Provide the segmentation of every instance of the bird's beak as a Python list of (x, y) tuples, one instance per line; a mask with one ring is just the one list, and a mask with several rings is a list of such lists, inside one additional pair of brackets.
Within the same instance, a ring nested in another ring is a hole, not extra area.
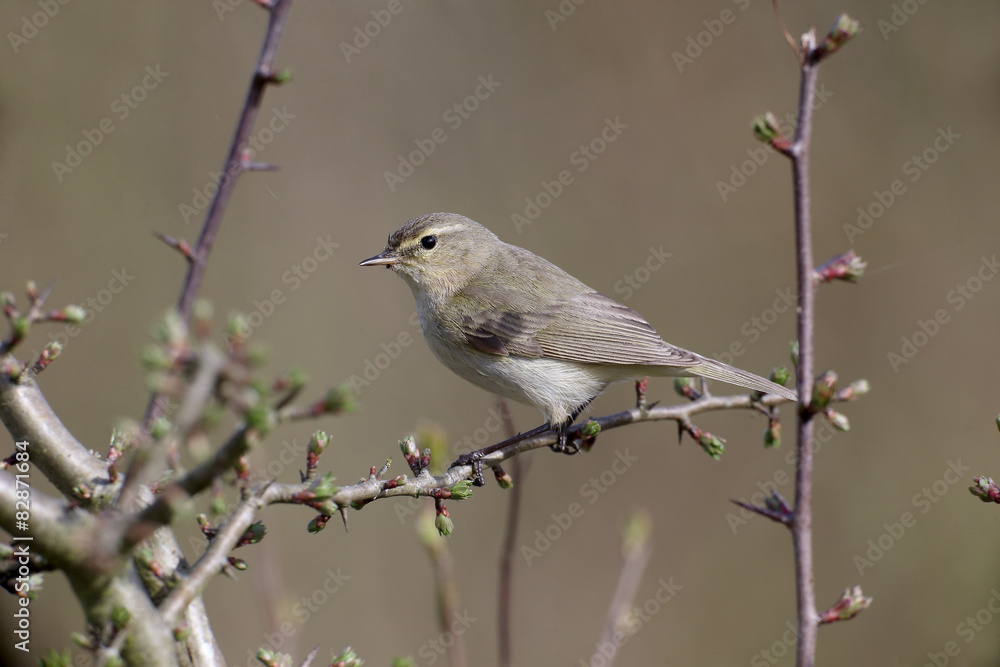
[(397, 252), (390, 250), (388, 250), (380, 254), (360, 262), (359, 266), (370, 266), (385, 265), (387, 268), (394, 264), (399, 260), (399, 256)]

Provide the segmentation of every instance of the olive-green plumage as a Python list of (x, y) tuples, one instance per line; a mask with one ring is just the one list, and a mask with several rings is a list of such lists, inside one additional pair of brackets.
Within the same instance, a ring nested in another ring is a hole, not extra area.
[(383, 253), (362, 262), (361, 266), (384, 265), (403, 276), (413, 292), (424, 337), (437, 358), (460, 376), (487, 390), (540, 409), (552, 427), (563, 426), (611, 382), (653, 376), (702, 376), (796, 400), (794, 392), (758, 376), (665, 343), (648, 322), (636, 312), (599, 293), (551, 263), (519, 247), (503, 243), (489, 230), (464, 216), (448, 213), (435, 213), (412, 219), (391, 235)]

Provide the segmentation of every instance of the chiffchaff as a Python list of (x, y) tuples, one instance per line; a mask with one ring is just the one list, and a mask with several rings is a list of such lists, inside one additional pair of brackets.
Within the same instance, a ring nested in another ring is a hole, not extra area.
[(609, 383), (652, 376), (701, 376), (795, 400), (796, 393), (764, 378), (665, 343), (649, 323), (636, 312), (594, 290), (556, 266), (522, 248), (504, 243), (485, 227), (461, 215), (436, 212), (410, 220), (389, 237), (385, 252), (361, 262), (361, 266), (385, 265), (403, 277), (412, 290), (423, 335), (434, 355), (457, 375), (489, 391), (541, 410), (550, 427), (558, 430), (562, 450), (569, 425)]

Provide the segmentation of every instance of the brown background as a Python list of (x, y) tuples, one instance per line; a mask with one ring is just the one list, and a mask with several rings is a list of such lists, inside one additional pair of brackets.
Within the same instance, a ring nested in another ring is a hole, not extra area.
[[(359, 413), (280, 429), (255, 456), (260, 465), (278, 460), (284, 441), (302, 446), (314, 428), (328, 429), (334, 441), (322, 464), (348, 484), (391, 456), (402, 474), (396, 441), (426, 419), (440, 424), (455, 443), (485, 427), (494, 401), (438, 365), (408, 321), (414, 306), (408, 289), (388, 272), (357, 268), (404, 220), (429, 211), (461, 211), (609, 294), (659, 246), (672, 255), (629, 300), (670, 342), (711, 355), (743, 342), (738, 365), (761, 374), (786, 359), (795, 319), (786, 311), (754, 340), (752, 318), (766, 317), (778, 291), (794, 285), (789, 167), (774, 154), (724, 202), (717, 185), (761, 148), (748, 131), (751, 117), (769, 109), (782, 116), (794, 110), (799, 73), (767, 2), (585, 2), (553, 30), (544, 14), (558, 3), (403, 3), (401, 12), (348, 63), (341, 47), (387, 3), (299, 2), (293, 9), (277, 62), (294, 69), (294, 83), (268, 91), (259, 128), (282, 108), (294, 116), (259, 156), (282, 170), (243, 176), (218, 239), (203, 292), (220, 314), (250, 310), (277, 289), (285, 299), (251, 336), (272, 349), (270, 371), (305, 366), (313, 378), (309, 396), (357, 374), (403, 331), (416, 337), (361, 395)], [(872, 381), (872, 395), (844, 409), (853, 428), (822, 447), (816, 461), (816, 590), (822, 607), (858, 582), (876, 603), (861, 619), (821, 630), (821, 664), (921, 665), (952, 641), (960, 651), (950, 664), (995, 665), (1000, 661), (1000, 617), (970, 635), (959, 625), (982, 610), (999, 587), (1000, 508), (980, 504), (965, 491), (974, 474), (1000, 474), (1000, 438), (995, 430), (1000, 279), (988, 281), (960, 310), (947, 296), (997, 251), (998, 35), (1000, 14), (994, 2), (908, 2), (898, 31), (884, 32), (897, 4), (886, 2), (788, 3), (784, 15), (794, 35), (814, 24), (825, 30), (839, 10), (860, 18), (867, 31), (819, 72), (826, 101), (816, 113), (814, 164), (815, 251), (818, 261), (854, 246), (871, 267), (860, 285), (826, 285), (818, 297), (817, 366)], [(220, 16), (211, 3), (68, 3), (24, 45), (0, 45), (0, 287), (21, 292), (24, 280), (57, 281), (54, 305), (99, 298), (117, 269), (135, 276), (68, 345), (40, 383), (66, 423), (83, 442), (103, 453), (118, 418), (140, 416), (147, 395), (137, 360), (153, 322), (176, 300), (183, 268), (179, 258), (150, 236), (154, 230), (194, 240), (201, 220), (186, 223), (179, 211), (220, 167), (265, 25), (265, 13), (246, 0)], [(518, 544), (527, 546), (575, 501), (585, 512), (531, 566), (517, 560), (514, 627), (516, 664), (580, 664), (594, 649), (618, 572), (620, 522), (634, 508), (649, 509), (656, 549), (639, 590), (639, 603), (654, 595), (662, 578), (684, 587), (622, 650), (617, 664), (771, 664), (760, 651), (788, 652), (777, 664), (793, 664), (782, 636), (794, 614), (790, 540), (783, 530), (758, 518), (732, 529), (730, 498), (748, 497), (790, 464), (792, 422), (786, 408), (786, 445), (779, 451), (762, 450), (763, 421), (743, 413), (704, 415), (697, 423), (728, 440), (728, 454), (716, 463), (688, 440), (678, 449), (673, 424), (645, 424), (604, 434), (591, 454), (570, 459), (539, 451), (532, 459)], [(352, 644), (372, 666), (406, 653), (432, 664), (420, 648), (437, 635), (429, 570), (403, 502), (380, 502), (353, 516), (349, 535), (334, 525), (316, 537), (304, 532), (309, 512), (284, 506), (265, 511), (269, 538), (244, 554), (251, 572), (211, 583), (206, 600), (228, 661), (243, 665), (276, 619), (292, 621), (295, 635), (281, 647), (301, 657), (317, 642), (327, 650)], [(470, 502), (450, 504), (457, 530), (450, 540), (471, 625), (465, 634), (472, 665), (495, 664), (495, 578), (506, 496), (491, 483)], [(608, 117), (628, 127), (530, 226), (518, 232), (511, 219), (597, 135)], [(83, 620), (62, 577), (50, 576), (34, 610), (34, 650), (64, 646)], [(440, 126), (448, 139), (393, 193), (383, 174)], [(51, 165), (108, 117), (116, 128), (60, 183)], [(853, 244), (843, 229), (898, 178), (906, 190)], [(338, 569), (350, 579), (303, 625), (288, 610)], [(949, 319), (907, 364), (892, 369), (888, 357), (942, 308)], [(455, 130), (443, 120), (444, 111), (474, 92), (482, 75), (502, 84)], [(591, 505), (580, 489), (625, 451), (639, 460)], [(111, 105), (144, 77), (147, 65), (169, 74), (124, 120)], [(318, 236), (340, 245), (297, 289), (281, 277), (314, 252)], [(904, 168), (949, 128), (958, 137), (915, 182)], [(17, 0), (0, 8), (4, 33), (19, 31), (39, 5)], [(632, 388), (621, 384), (594, 404), (598, 415), (632, 404)], [(261, 583), (269, 572), (288, 598), (269, 616)], [(861, 574), (856, 563), (880, 537), (892, 547)], [(674, 57), (702, 34), (703, 51), (680, 71)], [(907, 511), (916, 521), (897, 539), (883, 535)], [(651, 399), (677, 400), (667, 380), (651, 382)], [(35, 330), (25, 352), (64, 330), (59, 326)], [(707, 28), (726, 9), (731, 20), (709, 43)], [(538, 414), (518, 405), (518, 426), (536, 426)], [(296, 479), (297, 459), (279, 477)]]

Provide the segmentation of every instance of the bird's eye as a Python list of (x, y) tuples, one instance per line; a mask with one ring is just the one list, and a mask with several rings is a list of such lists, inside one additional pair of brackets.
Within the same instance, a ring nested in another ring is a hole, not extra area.
[(432, 249), (436, 246), (437, 240), (436, 236), (432, 235), (428, 235), (421, 238), (421, 243), (422, 247), (428, 250)]

